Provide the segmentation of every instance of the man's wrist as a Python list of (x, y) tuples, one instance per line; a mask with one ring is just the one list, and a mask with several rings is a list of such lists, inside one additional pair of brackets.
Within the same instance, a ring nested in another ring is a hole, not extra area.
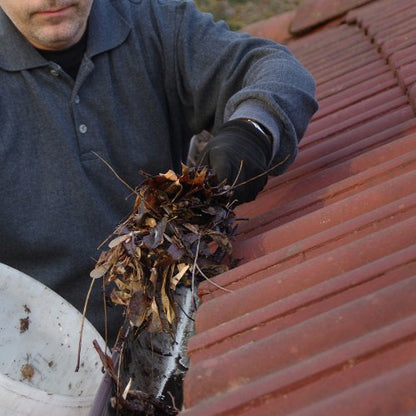
[(241, 120), (250, 124), (254, 127), (255, 127), (257, 131), (259, 131), (262, 135), (266, 137), (270, 143), (271, 145), (272, 143), (272, 136), (268, 130), (261, 124), (255, 120), (254, 120), (250, 118), (240, 118), (237, 120)]

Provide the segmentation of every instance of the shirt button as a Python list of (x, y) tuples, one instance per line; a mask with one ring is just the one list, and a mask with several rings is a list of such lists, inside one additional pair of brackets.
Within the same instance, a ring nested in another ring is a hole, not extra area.
[(59, 71), (53, 68), (53, 69), (50, 70), (51, 75), (55, 76), (56, 77), (60, 76), (59, 75)]
[(88, 129), (86, 125), (85, 124), (81, 124), (79, 127), (79, 129), (80, 133), (84, 134), (86, 133)]
[(75, 104), (79, 104), (80, 100), (79, 94), (78, 96), (77, 94), (74, 98), (74, 100)]

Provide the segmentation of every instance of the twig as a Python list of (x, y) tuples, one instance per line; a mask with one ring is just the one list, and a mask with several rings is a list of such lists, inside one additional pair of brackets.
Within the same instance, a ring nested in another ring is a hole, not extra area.
[(235, 189), (233, 188), (235, 187), (242, 170), (244, 161), (242, 160), (241, 159), (239, 169), (235, 178), (231, 186), (231, 189)]
[(234, 181), (232, 185), (228, 189), (218, 193), (216, 196), (226, 194), (226, 193), (235, 189), (248, 183), (256, 180), (259, 178), (268, 174), (272, 171), (278, 167), (282, 165), (289, 159), (290, 155), (287, 155), (283, 160), (276, 164), (271, 167), (265, 171), (245, 181), (235, 184), (236, 181), (241, 171), (242, 164), (240, 164), (240, 168), (237, 177)]
[(118, 382), (116, 386), (117, 392), (117, 398), (120, 394), (121, 388), (121, 375), (122, 363), (124, 355), (125, 345), (126, 345), (124, 341), (123, 344), (121, 346), (119, 354), (119, 359), (117, 365), (117, 378)]
[(138, 195), (137, 191), (134, 189), (125, 181), (119, 176), (115, 170), (110, 164), (110, 163), (105, 160), (104, 158), (94, 151), (91, 151), (94, 155), (98, 157), (110, 170), (116, 177), (120, 182), (124, 184), (127, 188), (135, 194)]
[(97, 352), (104, 368), (109, 377), (113, 380), (117, 387), (118, 385), (119, 387), (120, 381), (119, 376), (115, 371), (115, 365), (118, 365), (118, 356), (114, 356), (116, 357), (114, 359), (106, 354), (101, 348), (97, 340), (93, 340), (93, 346), (94, 348)]
[(173, 411), (174, 410), (178, 412), (180, 411), (180, 409), (176, 407), (175, 397), (173, 395), (170, 391), (165, 392), (168, 394), (172, 402)]
[(211, 279), (205, 275), (205, 274), (200, 268), (197, 264), (195, 264), (197, 269), (198, 269), (199, 273), (209, 282), (218, 288), (227, 292), (232, 293), (233, 291), (222, 286), (216, 283)]
[(260, 174), (253, 177), (247, 180), (236, 185), (232, 189), (242, 186), (263, 176), (266, 175), (278, 167), (282, 165), (289, 159), (290, 155), (287, 155), (284, 159), (270, 168)]
[(201, 237), (200, 233), (198, 233), (198, 238), (197, 243), (196, 252), (192, 269), (191, 291), (191, 292), (195, 310), (197, 309), (197, 307), (195, 299), (195, 268), (199, 266), (197, 264), (199, 253), (199, 252)]
[(96, 279), (92, 279), (89, 287), (83, 309), (81, 325), (80, 331), (79, 342), (77, 358), (77, 362), (75, 372), (79, 371), (80, 364), (81, 350), (83, 334), (84, 325), (86, 317), (86, 312), (88, 304), (92, 289)]
[(176, 302), (176, 304), (182, 312), (186, 317), (188, 319), (192, 321), (193, 322), (195, 322), (195, 319), (193, 318), (185, 311), (180, 302)]
[(108, 341), (108, 329), (107, 310), (106, 300), (105, 283), (105, 279), (102, 279), (102, 284), (103, 302), (104, 322), (104, 333), (106, 349), (107, 351)]

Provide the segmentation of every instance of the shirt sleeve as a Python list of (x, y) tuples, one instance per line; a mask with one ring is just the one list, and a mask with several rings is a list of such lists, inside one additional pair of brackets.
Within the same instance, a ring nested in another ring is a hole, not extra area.
[(315, 97), (315, 81), (309, 72), (286, 47), (270, 40), (251, 37), (247, 34), (232, 32), (224, 22), (214, 22), (210, 14), (198, 12), (193, 2), (179, 1), (175, 45), (176, 87), (191, 128), (195, 133), (207, 128), (214, 134), (225, 121), (234, 118), (252, 118), (259, 122), (271, 132), (274, 142), (274, 156), (270, 166), (278, 166), (272, 173), (280, 174), (292, 163), (296, 156), (299, 142), (303, 136), (310, 120), (318, 107)]

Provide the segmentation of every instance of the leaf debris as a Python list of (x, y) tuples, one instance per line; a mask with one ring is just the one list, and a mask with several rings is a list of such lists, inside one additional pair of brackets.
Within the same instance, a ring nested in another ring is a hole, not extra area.
[(110, 288), (110, 298), (113, 304), (124, 306), (126, 318), (132, 327), (140, 328), (144, 327), (153, 332), (171, 332), (175, 325), (176, 313), (172, 298), (172, 292), (180, 284), (191, 287), (193, 279), (203, 280), (224, 272), (229, 268), (224, 260), (231, 257), (232, 249), (231, 239), (235, 230), (235, 216), (231, 208), (229, 192), (225, 183), (218, 184), (215, 176), (209, 168), (188, 167), (183, 164), (180, 176), (171, 170), (165, 173), (153, 176), (148, 175), (137, 192), (133, 211), (126, 221), (121, 224), (110, 237), (107, 251), (103, 251), (90, 276), (95, 279), (104, 278), (105, 287)]
[(171, 171), (153, 176), (143, 173), (145, 179), (140, 187), (134, 191), (136, 198), (133, 210), (129, 217), (117, 227), (108, 240), (108, 250), (102, 252), (90, 275), (94, 280), (103, 278), (103, 286), (112, 303), (124, 307), (125, 322), (120, 331), (114, 350), (119, 356), (117, 363), (99, 348), (98, 344), (94, 345), (109, 376), (113, 380), (115, 396), (110, 400), (118, 415), (177, 415), (178, 409), (145, 392), (130, 388), (131, 379), (123, 385), (116, 367), (121, 365), (127, 333), (133, 331), (164, 332), (174, 335), (177, 321), (177, 306), (173, 295), (179, 286), (184, 285), (193, 291), (197, 282), (225, 272), (230, 266), (232, 251), (231, 242), (236, 230), (236, 219), (232, 207), (232, 188), (224, 182), (219, 183), (213, 171), (207, 167), (190, 167), (183, 165), (181, 175)]
[(30, 320), (29, 317), (25, 317), (27, 318), (20, 318), (20, 332), (21, 334), (25, 332), (29, 329)]
[(21, 366), (21, 374), (24, 380), (28, 380), (30, 381), (34, 375), (35, 371), (32, 365), (28, 363), (25, 364)]

